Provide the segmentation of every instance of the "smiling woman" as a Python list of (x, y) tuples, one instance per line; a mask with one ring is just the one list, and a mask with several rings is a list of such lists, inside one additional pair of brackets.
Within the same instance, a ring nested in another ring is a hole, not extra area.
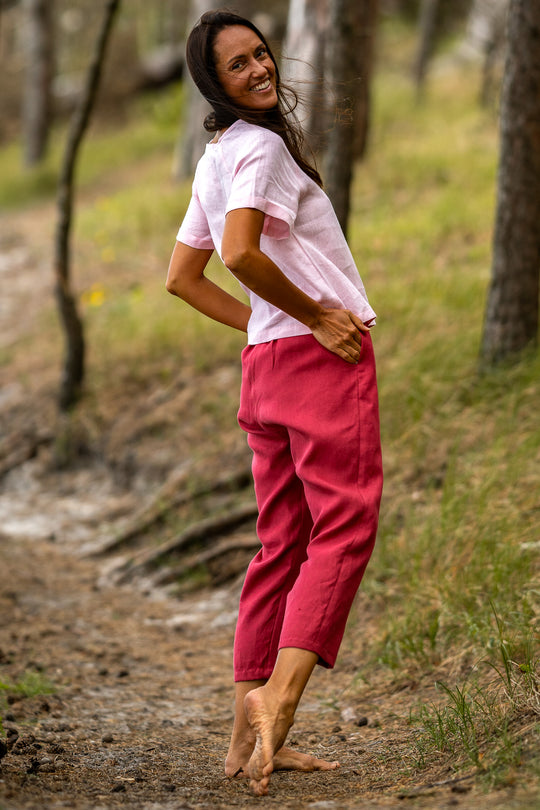
[[(205, 121), (206, 130), (217, 133), (197, 165), (190, 204), (178, 233), (167, 276), (167, 289), (211, 318), (247, 333), (248, 344), (242, 355), (243, 378), (238, 419), (253, 452), (253, 474), (259, 514), (257, 529), (262, 548), (249, 565), (242, 592), (234, 644), (235, 719), (224, 771), (229, 777), (248, 776), (253, 793), (266, 795), (272, 770), (284, 768), (306, 771), (336, 769), (340, 763), (324, 761), (284, 746), (299, 700), (316, 664), (333, 668), (351, 606), (374, 546), (382, 484), (377, 392), (373, 349), (369, 332), (375, 317), (350, 251), (316, 169), (301, 155), (301, 133), (290, 119), (275, 59), (264, 37), (252, 23), (227, 11), (207, 12), (188, 37), (186, 62), (197, 85), (214, 110)], [(249, 306), (210, 281), (204, 272), (214, 248), (247, 294)]]
[(216, 56), (216, 66), (217, 74), (223, 88), (231, 100), (235, 101), (241, 106), (255, 110), (268, 110), (278, 103), (276, 88), (276, 69), (265, 45), (252, 30), (243, 26), (231, 26), (220, 31), (216, 38), (214, 48)]

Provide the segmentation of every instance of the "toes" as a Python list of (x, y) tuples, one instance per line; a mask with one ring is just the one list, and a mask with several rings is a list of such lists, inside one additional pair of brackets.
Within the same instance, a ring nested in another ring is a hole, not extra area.
[(268, 794), (268, 778), (264, 778), (260, 780), (256, 780), (252, 779), (250, 782), (250, 787), (252, 791), (255, 795), (263, 796)]

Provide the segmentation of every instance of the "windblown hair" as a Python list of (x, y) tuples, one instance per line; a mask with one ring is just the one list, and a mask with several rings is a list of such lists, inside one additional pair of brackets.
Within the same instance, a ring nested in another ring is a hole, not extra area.
[[(211, 106), (213, 110), (205, 117), (204, 126), (207, 131), (212, 132), (226, 128), (239, 119), (264, 127), (278, 134), (283, 140), (289, 152), (299, 167), (321, 187), (323, 182), (316, 168), (307, 161), (303, 155), (304, 137), (301, 129), (293, 114), (298, 102), (296, 92), (281, 83), (279, 71), (275, 58), (264, 36), (252, 22), (232, 12), (222, 9), (204, 13), (189, 35), (186, 45), (186, 60), (191, 75), (198, 89)], [(225, 92), (218, 78), (215, 61), (214, 44), (218, 33), (225, 28), (234, 25), (240, 25), (251, 29), (262, 41), (275, 67), (276, 84), (278, 103), (269, 110), (257, 111), (244, 108), (235, 103)]]

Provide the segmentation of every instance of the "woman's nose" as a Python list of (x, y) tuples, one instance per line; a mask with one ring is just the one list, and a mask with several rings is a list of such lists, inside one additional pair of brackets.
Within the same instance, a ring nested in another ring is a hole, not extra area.
[(265, 77), (268, 73), (267, 69), (264, 64), (255, 59), (254, 59), (252, 63), (252, 75), (260, 77)]

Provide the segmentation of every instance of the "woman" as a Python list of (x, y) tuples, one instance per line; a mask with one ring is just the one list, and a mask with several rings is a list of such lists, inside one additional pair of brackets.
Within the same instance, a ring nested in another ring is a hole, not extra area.
[[(263, 35), (250, 21), (225, 11), (205, 13), (188, 38), (187, 62), (194, 81), (213, 109), (205, 122), (206, 130), (216, 133), (197, 166), (190, 205), (180, 228), (168, 272), (167, 289), (213, 319), (248, 333), (248, 344), (242, 353), (243, 380), (238, 418), (253, 451), (253, 474), (259, 513), (257, 528), (262, 547), (248, 568), (242, 592), (234, 646), (235, 720), (224, 772), (229, 776), (248, 775), (253, 793), (266, 795), (271, 772), (276, 768), (331, 769), (340, 766), (283, 748), (299, 700), (316, 663), (333, 668), (350, 608), (375, 542), (382, 483), (375, 362), (369, 330), (375, 316), (317, 171), (301, 155), (301, 134), (291, 121), (275, 60)], [(249, 296), (249, 307), (205, 278), (204, 271), (214, 248)]]

